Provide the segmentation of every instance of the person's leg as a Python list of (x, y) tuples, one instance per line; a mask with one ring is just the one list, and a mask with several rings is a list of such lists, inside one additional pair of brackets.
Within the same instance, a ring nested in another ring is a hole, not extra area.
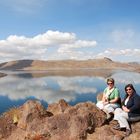
[(128, 117), (128, 113), (123, 111), (124, 112), (117, 113), (117, 115), (115, 111), (114, 121), (115, 120), (117, 120), (121, 128), (125, 128), (124, 127), (129, 130), (130, 130), (130, 127), (128, 121), (127, 122)]
[(107, 116), (107, 120), (112, 120), (114, 115), (114, 112), (115, 108), (119, 107), (115, 104), (108, 104), (104, 106), (103, 110), (106, 114)]
[(108, 104), (104, 106), (104, 110), (105, 110), (109, 113), (114, 112), (114, 110), (119, 106), (115, 104)]
[(118, 120), (119, 115), (117, 115), (123, 112), (122, 108), (116, 108), (114, 112), (114, 120)]
[(126, 117), (123, 116), (119, 118), (121, 119), (118, 120), (118, 122), (120, 125), (120, 127), (125, 127), (125, 128), (130, 130), (130, 127)]
[(98, 101), (96, 105), (98, 108), (103, 109), (104, 107), (103, 102), (102, 101)]
[(122, 128), (126, 128), (126, 134), (124, 135), (128, 136), (132, 133), (132, 129), (131, 131), (128, 121), (128, 113), (124, 112), (121, 108), (117, 108), (116, 110), (115, 108), (114, 115), (114, 120), (117, 120), (119, 124), (119, 127), (118, 125), (113, 127), (114, 129), (119, 130), (123, 130), (121, 129), (125, 130)]

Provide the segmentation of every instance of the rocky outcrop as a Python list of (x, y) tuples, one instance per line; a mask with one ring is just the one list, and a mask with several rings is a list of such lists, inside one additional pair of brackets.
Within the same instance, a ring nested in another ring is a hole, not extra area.
[(131, 135), (127, 138), (124, 137), (124, 132), (118, 131), (112, 129), (112, 126), (116, 124), (116, 122), (112, 121), (108, 123), (106, 120), (106, 116), (105, 113), (98, 109), (95, 104), (91, 102), (79, 103), (74, 106), (70, 106), (68, 103), (63, 100), (61, 100), (57, 103), (50, 104), (47, 109), (44, 108), (39, 101), (33, 100), (29, 100), (20, 107), (12, 110), (3, 114), (0, 118), (0, 139), (3, 140), (63, 140), (92, 140), (96, 139), (97, 140), (102, 140), (104, 137), (104, 140), (120, 140), (125, 138), (125, 140), (132, 139), (137, 136), (140, 132), (139, 133), (140, 127), (140, 123), (136, 123), (132, 125), (133, 134)]

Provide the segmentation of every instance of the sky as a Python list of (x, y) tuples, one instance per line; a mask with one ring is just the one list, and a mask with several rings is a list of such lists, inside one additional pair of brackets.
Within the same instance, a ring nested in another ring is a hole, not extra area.
[(101, 58), (108, 57), (114, 61), (129, 62), (140, 62), (140, 1), (138, 0), (1, 0), (0, 3), (0, 57), (0, 63), (8, 61), (23, 59), (46, 60), (64, 60), (69, 59), (84, 60)]

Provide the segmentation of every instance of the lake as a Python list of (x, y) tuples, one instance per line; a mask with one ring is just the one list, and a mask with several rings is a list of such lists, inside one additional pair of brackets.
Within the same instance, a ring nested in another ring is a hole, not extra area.
[(119, 89), (122, 97), (124, 96), (124, 88), (126, 84), (131, 83), (133, 84), (138, 93), (140, 93), (140, 75), (139, 73), (124, 71), (113, 71), (103, 70), (99, 70), (95, 69), (97, 70), (78, 70), (75, 72), (71, 71), (73, 70), (67, 71), (36, 71), (32, 72), (18, 71), (14, 72), (6, 71), (1, 71), (8, 74), (7, 76), (0, 78), (0, 113), (2, 113), (6, 111), (10, 108), (12, 107), (16, 107), (22, 105), (26, 101), (30, 99), (36, 99), (40, 100), (45, 107), (49, 104), (59, 101), (61, 99), (65, 99), (69, 104), (74, 105), (80, 102), (90, 101), (95, 102), (96, 102), (96, 96), (103, 91), (106, 86), (106, 78), (108, 77), (112, 77), (115, 79), (116, 85)]

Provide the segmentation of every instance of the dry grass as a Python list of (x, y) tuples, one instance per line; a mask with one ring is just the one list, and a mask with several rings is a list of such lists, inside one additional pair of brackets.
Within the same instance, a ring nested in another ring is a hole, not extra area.
[(14, 107), (10, 109), (1, 115), (6, 116), (10, 116), (8, 117), (12, 118), (14, 124), (18, 123), (18, 121), (20, 117), (20, 112), (18, 108)]

